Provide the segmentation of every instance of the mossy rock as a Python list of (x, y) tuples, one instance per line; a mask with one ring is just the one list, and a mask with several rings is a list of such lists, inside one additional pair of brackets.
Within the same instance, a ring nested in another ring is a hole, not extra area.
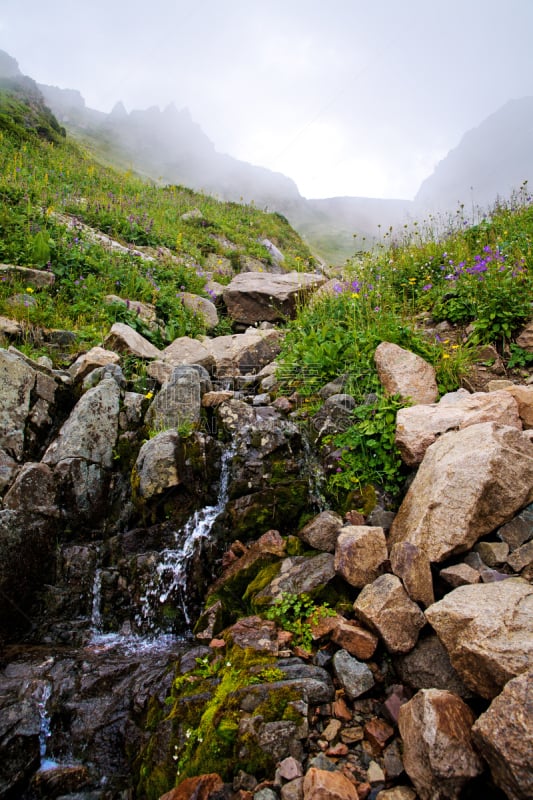
[(306, 481), (296, 480), (289, 484), (281, 484), (262, 491), (240, 497), (228, 503), (227, 512), (233, 538), (238, 538), (244, 541), (257, 537), (272, 528), (288, 533), (296, 526), (308, 500), (308, 485)]
[(261, 779), (271, 775), (280, 757), (289, 753), (289, 743), (299, 731), (306, 730), (301, 691), (288, 681), (257, 684), (257, 680), (271, 675), (278, 677), (277, 661), (271, 656), (233, 646), (218, 663), (222, 664), (215, 677), (206, 677), (197, 673), (216, 668), (215, 663), (197, 668), (184, 675), (177, 675), (165, 707), (158, 709), (151, 706), (146, 724), (150, 736), (135, 764), (138, 795), (155, 800), (184, 778), (212, 772), (219, 774), (229, 782), (240, 769)]

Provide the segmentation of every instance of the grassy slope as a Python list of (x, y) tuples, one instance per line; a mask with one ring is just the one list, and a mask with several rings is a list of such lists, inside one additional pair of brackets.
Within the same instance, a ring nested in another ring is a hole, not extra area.
[[(207, 263), (229, 264), (238, 272), (244, 255), (262, 260), (267, 268), (271, 257), (260, 241), (267, 237), (285, 254), (286, 269), (315, 268), (309, 251), (285, 219), (278, 214), (266, 214), (250, 206), (218, 201), (183, 187), (171, 186), (160, 188), (129, 173), (120, 172), (98, 162), (88, 150), (64, 137), (52, 114), (36, 99), (5, 89), (0, 92), (0, 262), (52, 270), (57, 279), (53, 290), (36, 290), (16, 305), (10, 305), (9, 297), (24, 293), (25, 285), (4, 281), (0, 288), (0, 313), (32, 325), (73, 330), (83, 345), (99, 342), (113, 320), (114, 311), (102, 301), (106, 294), (116, 293), (133, 300), (155, 303), (160, 317), (168, 324), (167, 340), (179, 335), (202, 333), (199, 323), (186, 314), (176, 293), (184, 289), (204, 294)], [(75, 215), (78, 219), (128, 245), (149, 248), (156, 261), (149, 263), (129, 254), (113, 252), (57, 219), (56, 213)], [(184, 221), (183, 215), (197, 208), (202, 216)], [(224, 275), (213, 276), (224, 283)]]

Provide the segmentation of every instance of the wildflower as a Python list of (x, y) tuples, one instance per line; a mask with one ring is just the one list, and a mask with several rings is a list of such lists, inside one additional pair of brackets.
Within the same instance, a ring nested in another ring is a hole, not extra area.
[(29, 294), (32, 294), (34, 291), (35, 290), (31, 287), (26, 287), (25, 292)]
[(153, 398), (153, 393), (152, 391), (148, 391), (145, 395), (145, 398), (149, 400)]
[(352, 292), (351, 294), (351, 298), (356, 299), (360, 298), (359, 297), (359, 294), (355, 292)]
[(448, 359), (450, 358), (450, 354), (448, 353), (443, 353), (442, 356), (443, 359)]
[(422, 287), (422, 291), (428, 291), (432, 289), (432, 284), (430, 283), (428, 284), (427, 284)]
[(227, 667), (231, 667), (231, 661), (227, 661), (225, 665)]

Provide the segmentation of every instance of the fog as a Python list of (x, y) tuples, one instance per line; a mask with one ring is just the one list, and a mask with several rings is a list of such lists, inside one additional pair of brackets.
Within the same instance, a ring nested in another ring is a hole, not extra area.
[(22, 71), (41, 83), (80, 90), (88, 106), (108, 113), (120, 99), (129, 111), (156, 105), (163, 109), (173, 101), (178, 109), (186, 107), (219, 151), (291, 176), (305, 197), (357, 196), (412, 199), (423, 180), (465, 133), (511, 99), (533, 95), (533, 2), (527, 0), (374, 0), (270, 0), (262, 4), (241, 0), (151, 0), (94, 0), (90, 4), (66, 0), (0, 0), (0, 47), (16, 58)]

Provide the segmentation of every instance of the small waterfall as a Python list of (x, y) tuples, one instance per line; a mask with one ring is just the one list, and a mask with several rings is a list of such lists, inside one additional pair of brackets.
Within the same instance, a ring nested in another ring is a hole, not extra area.
[(47, 757), (48, 740), (51, 734), (50, 723), (50, 718), (48, 712), (47, 705), (52, 692), (52, 683), (45, 681), (39, 681), (35, 686), (32, 692), (32, 696), (36, 702), (40, 720), (39, 740), (40, 756), (41, 760), (40, 767), (41, 771), (47, 770), (56, 767), (58, 763)]
[(228, 447), (222, 455), (218, 498), (216, 504), (195, 511), (180, 531), (175, 534), (176, 547), (163, 550), (159, 555), (158, 563), (153, 577), (146, 587), (141, 598), (141, 607), (135, 621), (137, 627), (152, 634), (158, 633), (158, 609), (170, 600), (174, 606), (180, 609), (188, 627), (191, 623), (188, 604), (188, 573), (190, 564), (197, 552), (201, 541), (207, 539), (217, 518), (224, 509), (227, 502), (232, 460), (235, 451), (235, 447)]

